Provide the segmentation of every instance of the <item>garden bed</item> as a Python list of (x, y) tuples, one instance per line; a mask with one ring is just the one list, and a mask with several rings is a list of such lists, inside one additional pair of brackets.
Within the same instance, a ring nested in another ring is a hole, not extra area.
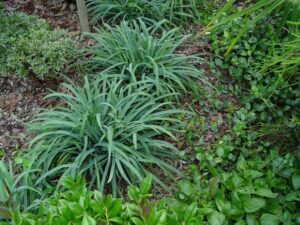
[[(92, 32), (82, 37), (75, 1), (4, 0), (4, 13), (0, 21), (0, 74), (0, 96), (0, 224), (62, 224), (68, 223), (90, 225), (102, 224), (155, 225), (179, 225), (183, 224), (204, 225), (263, 225), (298, 224), (300, 220), (299, 204), (300, 198), (300, 128), (299, 49), (300, 31), (297, 23), (289, 23), (296, 18), (282, 13), (280, 7), (273, 12), (268, 1), (214, 1), (132, 1), (86, 0)], [(281, 0), (271, 0), (282, 6), (297, 10), (294, 0), (283, 6)], [(261, 10), (267, 13), (261, 16)]]

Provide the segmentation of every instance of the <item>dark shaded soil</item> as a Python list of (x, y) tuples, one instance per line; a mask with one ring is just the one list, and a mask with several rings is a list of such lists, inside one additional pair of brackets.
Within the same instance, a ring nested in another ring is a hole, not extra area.
[(40, 107), (44, 107), (51, 108), (56, 104), (53, 99), (44, 100), (45, 95), (50, 92), (46, 89), (57, 89), (59, 83), (56, 79), (52, 79), (41, 81), (37, 80), (33, 75), (25, 78), (21, 78), (17, 76), (11, 76), (9, 77), (0, 77), (0, 150), (10, 155), (15, 150), (24, 146), (27, 139), (25, 133), (25, 123), (29, 121), (39, 110)]

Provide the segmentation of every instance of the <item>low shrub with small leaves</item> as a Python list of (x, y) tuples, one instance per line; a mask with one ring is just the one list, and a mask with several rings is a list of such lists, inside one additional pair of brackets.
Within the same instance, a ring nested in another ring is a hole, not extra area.
[[(300, 220), (300, 215), (298, 209), (298, 203), (300, 199), (300, 185), (299, 160), (293, 155), (289, 153), (284, 155), (280, 155), (278, 149), (274, 148), (264, 156), (256, 153), (250, 155), (244, 159), (244, 154), (240, 154), (234, 163), (230, 155), (234, 152), (228, 152), (225, 148), (230, 142), (218, 145), (218, 153), (207, 156), (203, 152), (199, 166), (191, 165), (192, 182), (187, 180), (183, 180), (179, 182), (178, 198), (188, 203), (192, 203), (197, 199), (199, 205), (203, 207), (201, 211), (210, 224), (261, 224), (261, 225), (298, 224)], [(229, 168), (225, 162), (227, 159), (229, 163)], [(215, 223), (213, 221), (219, 221)]]
[[(28, 159), (32, 162), (31, 169), (41, 169), (44, 178), (53, 181), (61, 176), (71, 175), (76, 176), (81, 174), (88, 178), (90, 187), (96, 185), (101, 192), (110, 183), (112, 193), (116, 194), (121, 184), (125, 182), (134, 183), (142, 179), (154, 164), (166, 172), (174, 169), (166, 162), (161, 157), (176, 157), (177, 151), (174, 146), (160, 138), (162, 134), (172, 139), (176, 140), (172, 133), (173, 131), (177, 132), (183, 122), (175, 118), (186, 111), (172, 109), (172, 102), (159, 103), (164, 96), (154, 97), (148, 94), (152, 84), (143, 82), (125, 86), (121, 80), (106, 81), (101, 79), (89, 80), (86, 76), (83, 88), (70, 84), (63, 85), (67, 93), (51, 93), (48, 97), (57, 97), (64, 105), (52, 110), (45, 110), (36, 116), (29, 126), (29, 130), (37, 135), (31, 142)], [(159, 178), (154, 176), (155, 181), (163, 185)], [(43, 180), (40, 176), (39, 180)]]
[[(293, 32), (289, 35), (284, 33), (279, 35), (281, 44), (277, 44), (272, 41), (281, 20), (280, 15), (275, 14), (264, 18), (260, 21), (245, 34), (241, 38), (239, 42), (235, 45), (230, 53), (226, 55), (225, 54), (232, 41), (240, 31), (243, 25), (243, 18), (236, 18), (227, 24), (213, 31), (207, 36), (212, 45), (212, 49), (216, 56), (212, 58), (213, 67), (212, 71), (218, 74), (223, 73), (222, 78), (227, 72), (230, 76), (230, 79), (234, 79), (235, 88), (239, 90), (236, 92), (242, 105), (243, 116), (253, 114), (251, 124), (260, 123), (264, 126), (260, 131), (267, 133), (272, 137), (280, 136), (281, 138), (291, 131), (299, 136), (299, 118), (300, 114), (299, 107), (300, 103), (299, 80), (299, 34)], [(290, 36), (295, 37), (294, 40), (289, 40)]]
[[(98, 71), (102, 69), (105, 71), (100, 75), (113, 72), (118, 74), (122, 74), (122, 79), (131, 82), (146, 80), (155, 83), (155, 88), (158, 93), (177, 92), (177, 89), (185, 90), (190, 87), (193, 79), (195, 79), (206, 82), (203, 76), (204, 72), (194, 67), (193, 63), (202, 63), (202, 59), (196, 56), (192, 56), (176, 53), (176, 48), (183, 43), (187, 36), (178, 36), (175, 29), (166, 32), (161, 26), (161, 23), (148, 27), (141, 20), (133, 23), (133, 28), (131, 28), (128, 22), (122, 22), (120, 26), (111, 27), (107, 25), (108, 30), (100, 30), (95, 34), (90, 35), (97, 43), (85, 50), (88, 55), (92, 55), (89, 60), (84, 64), (93, 71)], [(158, 30), (161, 34), (157, 34)]]
[(50, 27), (45, 20), (33, 16), (29, 16), (21, 13), (13, 13), (11, 14), (1, 16), (0, 21), (0, 75), (8, 75), (16, 73), (21, 76), (25, 76), (31, 73), (35, 74), (38, 78), (43, 78), (46, 76), (55, 76), (64, 67), (71, 55), (73, 43), (62, 30), (58, 30), (51, 31)]

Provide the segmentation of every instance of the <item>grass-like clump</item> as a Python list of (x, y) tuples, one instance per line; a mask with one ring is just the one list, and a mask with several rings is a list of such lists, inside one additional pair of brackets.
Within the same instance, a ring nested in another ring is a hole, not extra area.
[(171, 107), (171, 102), (158, 103), (163, 96), (155, 98), (148, 94), (149, 89), (152, 85), (144, 82), (139, 84), (124, 86), (121, 80), (106, 81), (101, 79), (91, 80), (85, 78), (84, 86), (80, 87), (69, 84), (63, 84), (68, 93), (52, 93), (48, 97), (57, 97), (64, 105), (52, 110), (47, 110), (37, 115), (29, 126), (29, 130), (37, 134), (31, 143), (30, 158), (33, 163), (33, 168), (42, 169), (42, 174), (46, 174), (53, 178), (68, 175), (77, 176), (82, 174), (89, 179), (91, 185), (96, 185), (99, 191), (103, 191), (107, 184), (111, 184), (112, 192), (116, 193), (119, 181), (123, 180), (129, 183), (135, 183), (149, 173), (150, 165), (155, 165), (164, 170), (169, 170), (173, 168), (160, 157), (175, 157), (177, 150), (173, 145), (159, 138), (162, 135), (175, 139), (172, 132), (177, 130), (181, 123), (176, 117), (183, 110), (171, 109), (166, 109)]
[(194, 63), (200, 63), (203, 61), (200, 57), (187, 55), (176, 52), (176, 49), (185, 41), (188, 36), (178, 35), (175, 28), (169, 31), (165, 31), (161, 26), (162, 23), (155, 24), (148, 26), (141, 20), (131, 23), (124, 21), (118, 26), (111, 27), (108, 24), (105, 29), (100, 30), (96, 33), (89, 36), (96, 41), (96, 44), (86, 49), (87, 55), (93, 55), (84, 63), (93, 73), (96, 71), (102, 71), (101, 75), (108, 73), (112, 73), (123, 74), (122, 79), (132, 82), (141, 81), (150, 81), (155, 83), (155, 88), (158, 93), (175, 92), (179, 90), (183, 91), (190, 87), (192, 80), (205, 81), (203, 77), (203, 71), (195, 68)]

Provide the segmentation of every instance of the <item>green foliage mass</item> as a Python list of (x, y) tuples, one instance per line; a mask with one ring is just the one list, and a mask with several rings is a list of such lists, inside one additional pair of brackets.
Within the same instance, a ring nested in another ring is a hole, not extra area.
[(214, 145), (207, 148), (197, 150), (196, 159), (200, 162), (190, 166), (190, 180), (183, 180), (178, 183), (179, 189), (177, 194), (178, 198), (188, 203), (193, 203), (196, 199), (199, 204), (206, 207), (203, 210), (208, 219), (213, 212), (220, 218), (223, 224), (290, 224), (298, 224), (300, 217), (297, 204), (300, 198), (300, 185), (299, 181), (300, 169), (299, 153), (295, 152), (289, 153), (287, 149), (280, 149), (280, 147), (267, 141), (260, 141), (255, 132), (240, 128), (242, 124), (237, 124), (234, 128), (234, 135), (226, 135), (219, 139)]
[[(37, 116), (28, 127), (30, 131), (37, 134), (31, 142), (31, 147), (28, 158), (32, 161), (32, 168), (42, 170), (40, 180), (54, 180), (61, 176), (71, 175), (75, 177), (82, 174), (89, 178), (90, 188), (94, 184), (101, 192), (109, 183), (112, 191), (115, 195), (122, 180), (128, 183), (135, 183), (143, 178), (151, 169), (151, 165), (155, 165), (164, 170), (170, 171), (174, 168), (160, 158), (165, 157), (175, 157), (178, 151), (172, 144), (158, 138), (161, 134), (176, 141), (172, 133), (180, 128), (182, 122), (176, 118), (183, 110), (172, 109), (172, 102), (158, 103), (166, 96), (154, 97), (148, 94), (153, 85), (149, 83), (143, 82), (132, 85), (123, 85), (122, 80), (113, 80), (91, 79), (86, 78), (83, 87), (72, 84), (64, 84), (67, 93), (60, 92), (51, 94), (47, 97), (57, 97), (63, 105), (51, 110), (46, 109)], [(158, 178), (154, 177), (156, 181), (162, 184)]]
[(165, 225), (193, 224), (198, 225), (207, 224), (211, 225), (226, 224), (259, 224), (263, 225), (274, 224), (298, 224), (300, 216), (297, 212), (297, 202), (300, 198), (300, 176), (299, 169), (296, 169), (295, 157), (289, 153), (283, 157), (279, 156), (277, 150), (273, 149), (272, 153), (263, 158), (256, 156), (244, 158), (241, 154), (233, 171), (225, 171), (221, 169), (222, 164), (216, 166), (206, 159), (202, 161), (199, 169), (196, 165), (191, 165), (192, 181), (186, 180), (179, 181), (178, 198), (164, 198), (158, 201), (150, 201), (151, 176), (149, 176), (141, 182), (140, 187), (128, 186), (128, 202), (121, 199), (114, 199), (111, 195), (105, 196), (98, 191), (88, 191), (82, 179), (78, 178), (74, 181), (69, 177), (64, 179), (63, 185), (67, 190), (63, 192), (58, 191), (51, 197), (40, 203), (39, 211), (35, 214), (29, 213), (20, 213), (16, 210), (12, 211), (13, 224), (61, 224), (71, 223), (76, 224), (96, 224), (100, 223), (138, 225), (142, 224)]
[(166, 19), (171, 23), (175, 25), (182, 24), (184, 22), (191, 21), (196, 22), (197, 19), (208, 17), (218, 6), (217, 0), (147, 0), (99, 0), (87, 0), (87, 5), (92, 19), (92, 23), (101, 22), (113, 23), (122, 21), (123, 20), (135, 20), (139, 18), (143, 19), (145, 23), (146, 22), (155, 21), (159, 21)]
[(0, 75), (9, 75), (15, 73), (21, 76), (25, 76), (31, 73), (35, 74), (38, 78), (43, 78), (46, 76), (55, 76), (64, 66), (71, 55), (71, 51), (73, 43), (70, 39), (66, 37), (66, 33), (61, 30), (56, 30), (52, 31), (46, 21), (33, 16), (28, 16), (21, 13), (12, 13), (8, 15), (2, 15), (0, 19)]
[[(174, 195), (160, 200), (150, 198), (151, 179), (150, 175), (141, 182), (139, 187), (132, 186), (151, 173), (154, 181), (164, 186), (154, 172), (157, 167), (174, 176), (176, 171), (165, 158), (177, 157), (178, 150), (166, 140), (176, 140), (174, 133), (183, 128), (179, 118), (183, 118), (186, 112), (172, 107), (174, 103), (165, 101), (178, 90), (189, 90), (193, 80), (202, 80), (202, 73), (192, 65), (201, 62), (201, 58), (179, 54), (175, 51), (187, 36), (178, 36), (175, 30), (166, 31), (160, 24), (149, 22), (164, 16), (171, 21), (186, 20), (199, 16), (198, 5), (203, 1), (103, 1), (89, 0), (89, 6), (97, 21), (113, 22), (127, 19), (131, 22), (123, 22), (118, 26), (110, 26), (90, 35), (97, 43), (84, 51), (90, 58), (85, 63), (93, 73), (98, 73), (97, 79), (84, 78), (83, 87), (70, 83), (64, 85), (64, 92), (53, 93), (48, 96), (58, 98), (60, 106), (51, 110), (45, 110), (35, 117), (28, 129), (35, 134), (25, 158), (21, 160), (23, 167), (13, 168), (11, 163), (0, 162), (0, 186), (4, 191), (0, 195), (0, 217), (9, 220), (14, 224), (75, 224), (94, 225), (98, 224), (159, 225), (277, 225), (281, 224), (290, 225), (300, 223), (299, 203), (300, 199), (299, 108), (300, 104), (299, 69), (299, 32), (295, 23), (292, 29), (282, 33), (276, 33), (287, 20), (280, 14), (271, 14), (284, 0), (261, 0), (248, 8), (235, 10), (231, 18), (221, 9), (215, 18), (220, 18), (222, 26), (216, 26), (206, 38), (214, 53), (211, 57), (211, 71), (219, 75), (221, 82), (230, 79), (230, 85), (217, 84), (221, 92), (238, 95), (240, 105), (227, 105), (210, 99), (199, 104), (209, 114), (209, 102), (218, 109), (218, 113), (227, 112), (226, 117), (222, 115), (215, 121), (210, 123), (211, 132), (218, 133), (218, 127), (226, 118), (231, 124), (231, 128), (222, 133), (215, 143), (200, 145), (205, 141), (201, 136), (208, 128), (206, 118), (201, 115), (197, 118), (193, 117), (186, 133), (187, 143), (193, 152), (185, 158), (190, 164), (176, 183)], [(115, 195), (125, 184), (129, 184), (127, 200), (102, 194), (107, 190)], [(58, 181), (57, 189), (53, 195), (53, 187)], [(149, 17), (136, 22), (136, 17)], [(277, 37), (280, 42), (273, 43)], [(200, 128), (195, 122), (201, 122)], [(87, 184), (80, 177), (85, 177)], [(231, 0), (226, 7), (235, 1)], [(296, 5), (296, 1), (288, 0)]]
[[(279, 44), (271, 42), (281, 17), (277, 15), (270, 17), (266, 17), (261, 20), (245, 34), (241, 38), (237, 44), (233, 46), (231, 53), (223, 57), (229, 46), (240, 30), (243, 26), (243, 22), (242, 18), (237, 18), (226, 24), (220, 29), (214, 30), (208, 37), (208, 41), (212, 43), (212, 48), (215, 54), (221, 57), (212, 57), (213, 71), (218, 73), (216, 67), (223, 73), (227, 71), (238, 87), (236, 94), (240, 96), (240, 101), (242, 105), (241, 111), (244, 117), (248, 114), (252, 114), (250, 124), (263, 123), (266, 127), (261, 129), (265, 134), (286, 136), (286, 133), (299, 135), (299, 117), (300, 113), (299, 108), (300, 101), (299, 70), (299, 39), (289, 40), (288, 36), (284, 34), (280, 37), (283, 43)], [(296, 32), (292, 36), (299, 37)]]
[[(107, 30), (102, 29), (95, 34), (90, 35), (97, 43), (85, 50), (88, 55), (92, 54), (89, 60), (84, 63), (88, 68), (95, 71), (104, 70), (100, 75), (107, 73), (111, 73), (122, 74), (121, 78), (130, 83), (141, 81), (153, 82), (157, 93), (162, 93), (177, 92), (178, 89), (186, 90), (186, 88), (191, 86), (192, 79), (196, 79), (207, 83), (203, 78), (203, 70), (199, 70), (194, 67), (193, 63), (203, 63), (202, 59), (196, 56), (190, 56), (175, 52), (176, 48), (184, 42), (188, 36), (180, 35), (176, 35), (176, 28), (166, 32), (161, 26), (161, 23), (157, 23), (151, 26), (147, 26), (140, 20), (137, 22), (133, 20), (133, 28), (131, 28), (128, 22), (122, 22), (119, 26), (111, 27), (107, 24)], [(157, 36), (159, 31), (161, 35)]]

